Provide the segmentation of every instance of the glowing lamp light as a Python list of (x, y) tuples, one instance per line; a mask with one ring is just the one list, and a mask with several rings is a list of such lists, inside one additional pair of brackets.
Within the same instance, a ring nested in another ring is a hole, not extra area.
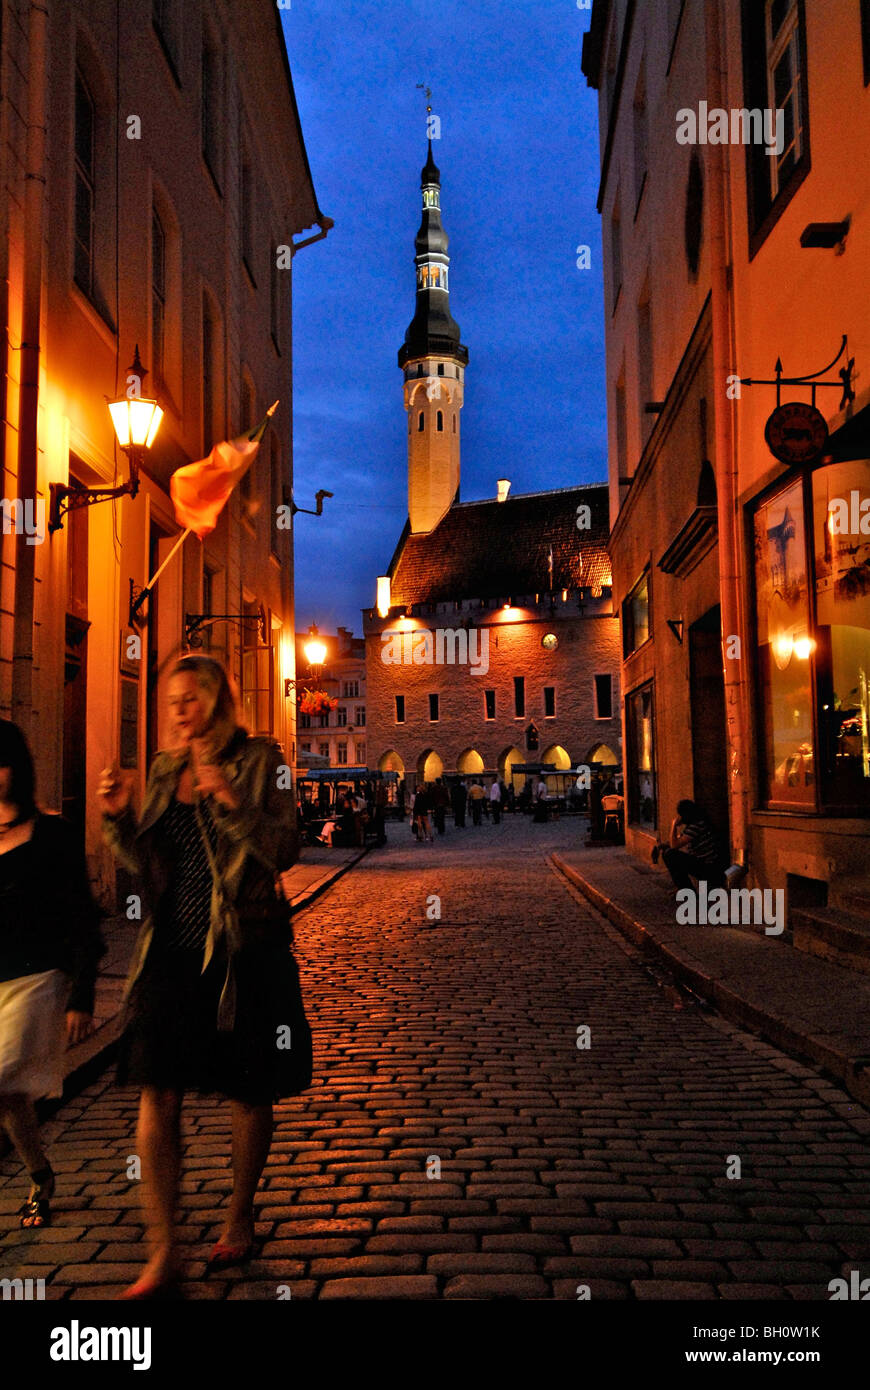
[(120, 448), (125, 449), (132, 447), (151, 448), (158, 432), (163, 416), (163, 411), (155, 400), (125, 397), (108, 405)]
[(309, 638), (304, 647), (304, 653), (310, 667), (319, 669), (324, 664), (327, 653), (327, 648), (319, 635), (316, 625), (312, 624), (309, 633)]
[(772, 648), (774, 659), (778, 668), (783, 671), (788, 665), (794, 652), (794, 642), (791, 632), (781, 631), (774, 636), (772, 643)]
[(808, 637), (801, 637), (794, 642), (794, 652), (797, 658), (801, 660), (807, 660), (812, 652), (814, 644), (812, 640)]
[(387, 616), (390, 610), (391, 602), (391, 581), (389, 576), (379, 576), (377, 579), (377, 610), (380, 617), (383, 618)]

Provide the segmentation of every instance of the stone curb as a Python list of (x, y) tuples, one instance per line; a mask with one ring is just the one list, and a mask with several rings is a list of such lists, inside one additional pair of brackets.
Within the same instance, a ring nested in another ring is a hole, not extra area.
[(551, 853), (548, 861), (561, 874), (646, 957), (653, 957), (666, 965), (675, 978), (713, 1005), (724, 1018), (753, 1032), (799, 1061), (814, 1063), (844, 1086), (855, 1099), (870, 1109), (870, 1068), (866, 1068), (864, 1059), (851, 1057), (811, 1036), (803, 1029), (753, 1003), (682, 957), (680, 953), (658, 941), (650, 927), (596, 887), (556, 853)]

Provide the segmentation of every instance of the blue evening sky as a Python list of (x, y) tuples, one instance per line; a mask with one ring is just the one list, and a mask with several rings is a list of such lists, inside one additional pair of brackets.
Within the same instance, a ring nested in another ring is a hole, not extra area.
[[(397, 353), (415, 309), (414, 238), (420, 223), (420, 171), (426, 157), (426, 100), (415, 84), (428, 82), (442, 133), (432, 146), (442, 179), (442, 213), (451, 255), (451, 308), (470, 354), (462, 416), (461, 500), (495, 496), (497, 478), (507, 476), (516, 494), (606, 479), (600, 220), (595, 208), (598, 180), (597, 107), (580, 69), (581, 43), (590, 13), (572, 0), (296, 0), (282, 15), (301, 121), (320, 207), (336, 223), (326, 240), (300, 252), (294, 263), (295, 498), (305, 508), (319, 487), (335, 492), (322, 517), (296, 516), (296, 630), (315, 622), (326, 632), (341, 624), (361, 633), (361, 607), (374, 605), (376, 576), (385, 571), (407, 516), (406, 418)], [(576, 248), (583, 243), (592, 248), (592, 270), (578, 270)]]

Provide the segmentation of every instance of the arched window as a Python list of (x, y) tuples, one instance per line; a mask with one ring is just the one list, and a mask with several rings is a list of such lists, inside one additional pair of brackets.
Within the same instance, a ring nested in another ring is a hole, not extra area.
[(443, 412), (439, 410), (437, 413), (437, 432), (443, 432)]
[(424, 412), (420, 410), (418, 418), (418, 432), (422, 432), (424, 429), (424, 425), (425, 421)]

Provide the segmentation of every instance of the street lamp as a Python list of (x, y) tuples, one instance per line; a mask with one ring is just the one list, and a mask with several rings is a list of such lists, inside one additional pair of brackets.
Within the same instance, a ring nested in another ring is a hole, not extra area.
[(309, 630), (309, 639), (304, 648), (304, 652), (313, 676), (315, 680), (319, 679), (322, 667), (326, 659), (327, 649), (319, 634), (316, 624), (312, 624)]
[(126, 495), (135, 498), (139, 489), (139, 471), (147, 451), (152, 447), (163, 417), (163, 411), (155, 399), (145, 398), (141, 393), (143, 379), (148, 373), (140, 362), (137, 344), (133, 362), (127, 371), (128, 395), (107, 404), (119, 445), (127, 455), (129, 462), (129, 481), (111, 488), (87, 488), (80, 485), (50, 484), (50, 508), (49, 531), (53, 533), (62, 527), (64, 513)]
[[(315, 682), (320, 679), (321, 671), (327, 655), (327, 648), (320, 635), (316, 624), (312, 624), (309, 630), (308, 639), (303, 649), (309, 668), (309, 675)], [(284, 681), (285, 697), (289, 697), (299, 681), (288, 678)]]

